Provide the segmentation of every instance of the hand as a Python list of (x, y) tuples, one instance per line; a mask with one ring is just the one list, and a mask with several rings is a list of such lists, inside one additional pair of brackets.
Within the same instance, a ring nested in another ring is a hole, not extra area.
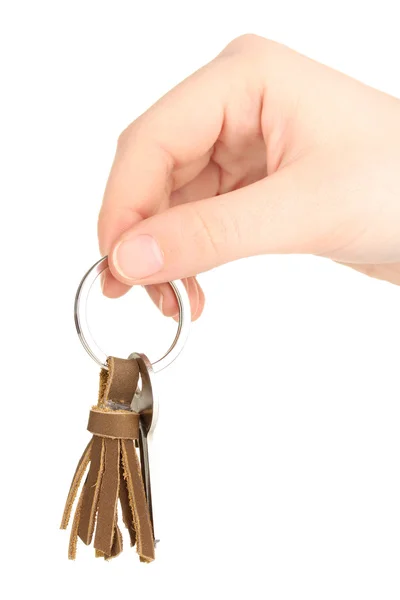
[(175, 299), (166, 281), (183, 277), (190, 294), (193, 318), (200, 316), (204, 303), (204, 295), (194, 277), (198, 273), (242, 257), (267, 253), (308, 253), (323, 256), (349, 265), (366, 274), (400, 284), (400, 101), (364, 85), (273, 42), (251, 35), (235, 39), (218, 57), (172, 90), (129, 126), (121, 135), (99, 218), (99, 239), (102, 254), (109, 254), (111, 271), (104, 283), (104, 293), (109, 296), (119, 296), (133, 284), (147, 285), (151, 296), (167, 316), (177, 314)]

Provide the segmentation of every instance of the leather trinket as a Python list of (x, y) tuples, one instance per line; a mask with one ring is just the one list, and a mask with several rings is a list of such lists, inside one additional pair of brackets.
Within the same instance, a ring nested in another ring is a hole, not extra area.
[[(68, 557), (75, 560), (78, 537), (88, 546), (93, 541), (96, 555), (108, 559), (117, 555), (123, 550), (122, 537), (117, 520), (119, 501), (124, 523), (129, 533), (131, 545), (135, 546), (142, 562), (151, 562), (154, 558), (154, 537), (149, 508), (145, 492), (140, 461), (136, 448), (138, 444), (140, 415), (131, 410), (130, 405), (138, 384), (139, 368), (136, 359), (129, 360), (110, 358), (108, 362), (108, 371), (102, 370), (100, 378), (100, 390), (98, 404), (90, 410), (88, 429), (93, 435), (79, 462), (72, 481), (61, 524), (62, 530), (67, 528), (75, 498), (84, 475), (88, 467), (88, 472), (79, 497), (72, 525)], [(127, 407), (113, 410), (112, 406)]]

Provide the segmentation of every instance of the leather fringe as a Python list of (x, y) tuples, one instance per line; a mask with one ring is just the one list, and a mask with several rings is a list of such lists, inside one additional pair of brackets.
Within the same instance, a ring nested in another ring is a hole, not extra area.
[(117, 521), (118, 517), (118, 501), (120, 502), (123, 521), (129, 533), (131, 546), (135, 545), (141, 561), (150, 562), (155, 559), (154, 544), (154, 537), (142, 477), (139, 460), (133, 439), (118, 439), (93, 435), (79, 462), (70, 487), (61, 523), (61, 529), (66, 529), (72, 512), (72, 507), (85, 472), (89, 465), (89, 470), (77, 503), (71, 531), (68, 555), (69, 559), (75, 560), (78, 536), (86, 545), (90, 545), (94, 536), (95, 555), (108, 560), (120, 554), (123, 548), (122, 537)]

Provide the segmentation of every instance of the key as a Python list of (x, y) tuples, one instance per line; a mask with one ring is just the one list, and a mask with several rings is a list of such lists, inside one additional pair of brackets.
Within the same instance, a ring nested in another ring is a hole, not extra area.
[[(158, 541), (155, 537), (150, 470), (149, 448), (158, 413), (157, 397), (154, 393), (153, 375), (167, 367), (181, 352), (188, 336), (191, 320), (190, 300), (184, 285), (181, 280), (169, 282), (179, 306), (179, 320), (177, 333), (168, 351), (152, 364), (145, 355), (133, 353), (129, 357), (131, 362), (109, 356), (100, 349), (92, 338), (87, 321), (86, 309), (89, 292), (96, 278), (108, 268), (108, 257), (104, 257), (91, 267), (79, 284), (75, 297), (74, 314), (76, 329), (83, 346), (94, 361), (101, 367), (99, 404), (90, 411), (88, 427), (93, 436), (78, 465), (68, 496), (62, 520), (62, 527), (67, 528), (73, 501), (87, 465), (89, 472), (82, 489), (71, 532), (69, 558), (75, 558), (77, 536), (89, 544), (95, 527), (94, 544), (97, 556), (103, 556), (107, 559), (118, 554), (122, 549), (122, 541), (117, 523), (118, 513), (113, 508), (119, 497), (125, 523), (130, 532), (132, 544), (136, 541), (141, 560), (151, 562), (155, 558), (154, 547)], [(111, 416), (107, 409), (125, 413)], [(96, 513), (98, 517), (94, 523)], [(138, 377), (137, 366), (140, 372)]]
[(141, 378), (141, 384), (135, 392), (131, 405), (132, 410), (140, 414), (139, 429), (139, 445), (140, 459), (142, 475), (152, 528), (153, 530), (153, 537), (156, 545), (159, 540), (155, 539), (154, 528), (154, 521), (152, 501), (151, 487), (150, 466), (148, 442), (149, 435), (154, 431), (158, 413), (158, 406), (153, 395), (153, 382), (152, 377), (153, 371), (150, 362), (145, 355), (134, 353), (128, 357), (136, 359), (139, 367)]
[(153, 538), (154, 536), (154, 524), (152, 502), (151, 489), (150, 468), (148, 448), (148, 444), (146, 428), (144, 422), (142, 418), (140, 418), (139, 427), (139, 446), (141, 467), (146, 497), (149, 509), (150, 518), (153, 530)]

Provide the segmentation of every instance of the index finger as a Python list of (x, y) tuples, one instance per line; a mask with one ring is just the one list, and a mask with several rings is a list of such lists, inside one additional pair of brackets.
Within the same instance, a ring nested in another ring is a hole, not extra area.
[(114, 161), (107, 184), (99, 217), (98, 230), (100, 248), (103, 255), (107, 254), (114, 241), (126, 230), (141, 220), (154, 214), (168, 205), (169, 196), (174, 186), (174, 173), (207, 154), (219, 136), (224, 120), (224, 112), (229, 92), (229, 80), (219, 76), (219, 69), (211, 63), (191, 76), (167, 94), (128, 127), (120, 136)]

